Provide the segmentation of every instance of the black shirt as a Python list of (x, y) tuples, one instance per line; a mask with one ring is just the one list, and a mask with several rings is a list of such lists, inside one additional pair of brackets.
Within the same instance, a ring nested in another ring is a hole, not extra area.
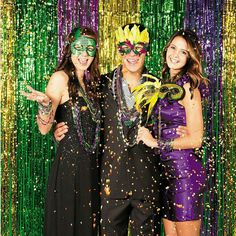
[[(102, 93), (101, 105), (103, 121), (102, 143), (101, 176), (102, 197), (107, 198), (120, 199), (130, 197), (134, 199), (138, 199), (158, 201), (159, 197), (160, 171), (159, 157), (154, 153), (154, 149), (148, 147), (142, 143), (131, 146), (127, 146), (124, 141), (124, 137), (120, 130), (121, 126), (119, 120), (119, 110), (118, 103), (114, 97), (112, 86), (112, 82), (114, 71), (112, 73), (102, 76), (101, 83), (101, 95)], [(146, 123), (146, 117), (145, 114), (141, 117), (142, 124)], [(126, 128), (122, 131), (126, 135), (130, 130), (126, 127), (122, 128)], [(137, 130), (137, 126), (129, 128)]]

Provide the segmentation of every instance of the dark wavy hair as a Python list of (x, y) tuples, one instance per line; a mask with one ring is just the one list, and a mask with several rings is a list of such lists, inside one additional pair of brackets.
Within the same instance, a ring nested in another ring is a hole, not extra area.
[(189, 75), (190, 79), (190, 90), (191, 94), (193, 94), (193, 90), (198, 87), (201, 83), (208, 85), (208, 79), (207, 79), (203, 76), (202, 63), (201, 65), (202, 57), (202, 51), (199, 39), (195, 32), (189, 29), (183, 29), (175, 32), (171, 37), (164, 49), (163, 56), (164, 63), (162, 73), (162, 77), (164, 81), (168, 80), (170, 76), (169, 73), (169, 68), (166, 62), (166, 56), (167, 50), (174, 38), (178, 36), (183, 38), (186, 41), (188, 48), (189, 55), (186, 64), (178, 74), (173, 77), (173, 81), (177, 81), (182, 75), (187, 74)]
[[(67, 36), (66, 40), (66, 44), (63, 50), (63, 54), (61, 62), (60, 62), (55, 71), (63, 70), (68, 76), (69, 77), (68, 86), (68, 91), (73, 103), (77, 100), (78, 96), (78, 92), (79, 82), (75, 72), (75, 68), (72, 62), (71, 57), (71, 43), (75, 41), (75, 37), (74, 37), (77, 30), (81, 30), (81, 35), (85, 35), (90, 37), (96, 40), (96, 44), (97, 42), (97, 36), (93, 30), (87, 27), (77, 27), (72, 30), (72, 32)], [(93, 99), (97, 99), (98, 97), (98, 91), (100, 79), (100, 74), (98, 66), (99, 62), (99, 58), (98, 49), (96, 49), (96, 54), (94, 59), (88, 69), (88, 74), (86, 71), (83, 80), (85, 87), (85, 89), (87, 96)]]

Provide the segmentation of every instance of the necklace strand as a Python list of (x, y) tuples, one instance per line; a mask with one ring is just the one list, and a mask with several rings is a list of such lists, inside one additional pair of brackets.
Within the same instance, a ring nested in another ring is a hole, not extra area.
[(81, 114), (80, 107), (76, 104), (73, 105), (72, 111), (74, 122), (75, 123), (78, 136), (79, 140), (85, 151), (90, 153), (94, 153), (97, 147), (100, 140), (100, 122), (96, 122), (95, 136), (92, 144), (87, 141), (85, 136), (83, 127), (81, 118)]
[(80, 83), (79, 84), (79, 91), (81, 94), (83, 98), (86, 103), (89, 110), (92, 116), (93, 121), (97, 122), (96, 123), (101, 121), (97, 119), (99, 115), (99, 119), (100, 117), (100, 110), (97, 108), (93, 107), (93, 105), (91, 101), (86, 94), (83, 89)]
[(91, 153), (95, 153), (95, 151), (100, 141), (101, 121), (101, 110), (99, 109), (99, 105), (95, 107), (84, 91), (79, 81), (79, 91), (81, 94), (88, 108), (91, 115), (92, 120), (96, 123), (95, 134), (94, 139), (92, 143), (89, 143), (86, 139), (86, 135), (85, 135), (82, 123), (82, 118), (81, 107), (79, 107), (78, 102), (75, 102), (72, 106), (72, 112), (74, 123), (75, 124), (79, 140), (86, 152)]
[[(122, 96), (121, 85), (120, 87), (118, 84), (119, 82), (120, 84), (120, 68), (118, 68), (114, 73), (113, 77), (114, 89), (113, 95), (115, 100), (117, 101), (118, 107), (118, 128), (121, 135), (126, 146), (132, 147), (137, 143), (136, 139), (137, 139), (138, 128), (141, 126), (142, 118), (141, 114), (140, 114), (135, 110), (131, 109), (131, 110), (128, 109)], [(133, 127), (131, 128), (135, 129), (135, 134), (133, 138), (133, 140), (129, 140), (128, 137), (125, 136), (124, 131), (124, 125), (122, 119), (122, 114), (124, 119), (124, 114), (125, 114), (127, 118), (127, 114), (128, 116), (129, 122), (134, 123), (135, 123)], [(132, 118), (136, 120), (132, 121), (131, 120)], [(119, 86), (119, 88), (117, 88), (117, 85)], [(137, 121), (138, 118), (138, 123)]]

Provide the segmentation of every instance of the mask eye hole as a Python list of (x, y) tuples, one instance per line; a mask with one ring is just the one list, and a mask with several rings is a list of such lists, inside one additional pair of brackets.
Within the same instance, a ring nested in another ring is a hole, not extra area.
[(96, 49), (92, 46), (88, 46), (87, 49), (87, 50), (92, 52), (93, 51)]
[(124, 46), (123, 45), (122, 50), (128, 50), (131, 49), (127, 46)]
[(76, 45), (73, 47), (77, 50), (81, 50), (82, 48), (82, 46), (80, 45)]
[(120, 49), (123, 51), (126, 51), (130, 49), (128, 45), (123, 45), (121, 47), (120, 45)]
[(170, 90), (171, 94), (175, 95), (179, 93), (180, 92), (178, 88), (173, 88)]
[(162, 86), (160, 89), (161, 94), (162, 93), (165, 93), (169, 91), (167, 90), (169, 90), (167, 86)]
[(120, 54), (122, 54), (122, 55), (130, 53), (131, 50), (129, 46), (125, 44), (121, 46), (120, 45), (118, 49)]
[(140, 44), (138, 44), (134, 47), (136, 51), (137, 50), (139, 52), (143, 50), (144, 48), (144, 46)]

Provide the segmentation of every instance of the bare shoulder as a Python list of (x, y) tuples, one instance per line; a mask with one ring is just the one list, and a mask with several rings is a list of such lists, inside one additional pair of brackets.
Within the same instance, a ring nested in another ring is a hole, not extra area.
[(69, 79), (67, 74), (63, 71), (55, 71), (51, 76), (46, 89), (46, 93), (51, 95), (52, 94), (57, 94), (61, 96), (63, 96), (63, 93), (65, 89), (67, 86), (68, 79)]
[(55, 72), (51, 75), (49, 83), (57, 83), (58, 86), (62, 85), (66, 85), (68, 81), (69, 78), (67, 74), (62, 70), (61, 71), (57, 71)]
[[(194, 89), (192, 93), (191, 92), (190, 91), (190, 83), (188, 82), (189, 83), (185, 83), (183, 86), (183, 87), (185, 90), (185, 95), (184, 100), (199, 100), (200, 99), (201, 101), (201, 97), (199, 89), (197, 88)], [(191, 98), (191, 96), (192, 94), (193, 92), (193, 96), (192, 99)]]

